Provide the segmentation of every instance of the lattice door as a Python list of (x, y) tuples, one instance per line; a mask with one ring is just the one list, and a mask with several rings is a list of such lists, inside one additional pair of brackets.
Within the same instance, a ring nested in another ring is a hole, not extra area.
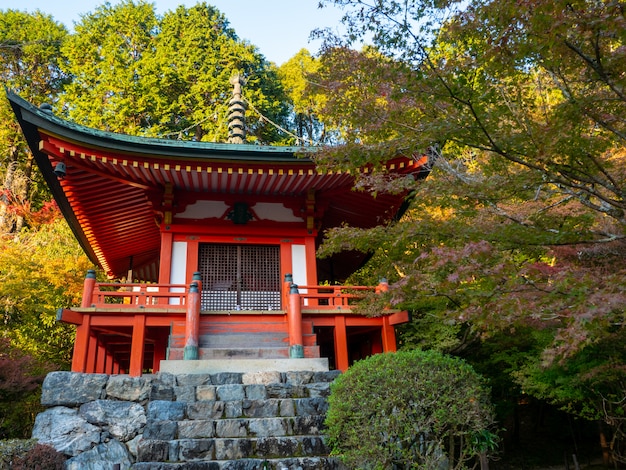
[(201, 310), (275, 310), (281, 308), (280, 254), (278, 246), (200, 244), (199, 269), (202, 281)]

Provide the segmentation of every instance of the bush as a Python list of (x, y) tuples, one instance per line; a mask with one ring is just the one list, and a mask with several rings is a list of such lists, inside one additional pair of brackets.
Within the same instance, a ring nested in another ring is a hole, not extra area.
[(332, 454), (341, 458), (350, 468), (373, 469), (463, 469), (480, 459), (482, 465), (487, 466), (486, 451), (495, 447), (496, 439), (489, 429), (493, 423), (493, 412), (489, 400), (489, 392), (481, 377), (464, 361), (433, 351), (415, 351), (379, 354), (354, 364), (332, 384), (326, 423)]
[(51, 446), (41, 444), (37, 444), (27, 452), (27, 453), (16, 458), (11, 467), (12, 470), (62, 470), (65, 468), (66, 456), (58, 452)]

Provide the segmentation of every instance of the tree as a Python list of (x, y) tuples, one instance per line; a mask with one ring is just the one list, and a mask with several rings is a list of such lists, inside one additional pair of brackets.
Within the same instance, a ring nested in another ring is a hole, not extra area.
[(70, 119), (97, 128), (134, 135), (145, 135), (193, 140), (226, 141), (228, 135), (227, 122), (229, 101), (232, 95), (231, 77), (238, 74), (245, 80), (244, 95), (251, 112), (257, 112), (265, 118), (248, 119), (250, 140), (262, 143), (275, 142), (281, 139), (271, 121), (282, 123), (286, 115), (286, 105), (275, 67), (268, 63), (255, 47), (239, 39), (223, 14), (204, 2), (189, 8), (181, 6), (161, 17), (156, 16), (153, 4), (141, 1), (126, 0), (115, 6), (106, 3), (93, 13), (84, 16), (63, 50), (68, 58), (68, 71), (73, 79), (62, 98)]
[(36, 415), (43, 408), (39, 405), (40, 397), (39, 390), (46, 372), (50, 370), (50, 365), (40, 361), (12, 346), (7, 338), (0, 338), (0, 438), (4, 439), (11, 438), (29, 438)]
[(3, 319), (2, 336), (11, 340), (12, 345), (38, 361), (54, 364), (56, 368), (65, 369), (69, 368), (74, 337), (74, 327), (56, 322), (56, 312), (58, 308), (75, 305), (79, 305), (82, 294), (82, 286), (85, 272), (92, 267), (57, 210), (55, 222), (34, 225), (30, 230), (24, 230), (16, 237), (0, 237), (0, 302)]
[[(505, 335), (541, 334), (542, 341), (524, 341), (530, 349), (515, 356), (519, 375), (510, 366), (505, 369), (512, 390), (521, 388), (584, 418), (603, 419), (620, 441), (623, 437), (615, 414), (602, 416), (600, 404), (618, 403), (624, 357), (616, 350), (609, 355), (614, 338), (623, 331), (626, 305), (625, 233), (626, 157), (623, 151), (623, 96), (624, 18), (619, 5), (600, 2), (443, 2), (370, 2), (354, 0), (333, 2), (346, 7), (346, 39), (329, 38), (317, 79), (328, 93), (325, 115), (345, 125), (345, 145), (320, 153), (320, 164), (352, 168), (370, 164), (375, 170), (357, 183), (357, 190), (406, 192), (412, 205), (398, 224), (369, 230), (342, 228), (329, 232), (321, 256), (344, 248), (370, 252), (377, 265), (368, 271), (386, 274), (392, 282), (388, 296), (373, 300), (363, 311), (373, 313), (387, 302), (413, 311), (413, 323), (401, 338), (406, 345), (423, 344), (436, 324), (441, 349), (470, 357), (480, 342), (484, 345)], [(380, 162), (396, 154), (428, 156), (433, 170), (426, 181), (395, 180), (383, 171)], [(366, 37), (376, 46), (356, 51), (347, 46)], [(599, 358), (590, 354), (599, 343), (606, 346)], [(611, 390), (605, 402), (592, 390)], [(618, 442), (615, 458), (620, 459)]]
[[(359, 137), (385, 136), (386, 151), (378, 154), (388, 158), (390, 139), (395, 140), (393, 147), (411, 152), (423, 152), (438, 143), (446, 156), (465, 150), (490, 156), (496, 164), (523, 167), (543, 178), (543, 187), (533, 187), (540, 194), (546, 191), (610, 217), (619, 225), (606, 233), (598, 233), (603, 237), (623, 237), (624, 217), (624, 157), (621, 151), (624, 135), (620, 118), (626, 105), (621, 91), (624, 50), (624, 19), (619, 5), (581, 1), (576, 3), (566, 2), (530, 1), (521, 9), (518, 2), (475, 2), (468, 4), (418, 2), (370, 2), (359, 0), (338, 0), (332, 3), (355, 7), (346, 17), (348, 43), (369, 35), (383, 59), (354, 57), (355, 53), (338, 46), (328, 50), (331, 57), (329, 71), (344, 94), (349, 90), (358, 101), (352, 105), (364, 111), (352, 116), (351, 128), (358, 130)], [(354, 80), (340, 84), (357, 62), (364, 83)], [(397, 81), (389, 81), (389, 70)], [(553, 196), (548, 203), (560, 201)]]
[(154, 48), (153, 41), (158, 24), (153, 5), (143, 1), (125, 0), (114, 6), (107, 2), (103, 4), (92, 13), (85, 14), (75, 26), (75, 31), (64, 44), (62, 52), (67, 59), (65, 70), (71, 77), (71, 81), (65, 89), (61, 97), (64, 111), (70, 119), (81, 124), (113, 132), (121, 132), (133, 135), (139, 134), (150, 127), (154, 106), (149, 85), (146, 81), (145, 58)]
[(293, 127), (296, 133), (296, 142), (305, 145), (318, 145), (331, 142), (332, 133), (317, 116), (323, 108), (322, 104), (326, 95), (315, 88), (308, 85), (308, 81), (316, 74), (320, 62), (310, 54), (306, 49), (302, 49), (279, 68), (279, 76), (290, 102), (292, 110)]
[(480, 377), (462, 360), (431, 351), (414, 351), (380, 354), (356, 363), (332, 384), (326, 423), (332, 452), (337, 455), (351, 468), (387, 469), (432, 468), (466, 469), (474, 458), (483, 456), (483, 469), (487, 464), (486, 453), (496, 448), (497, 440), (491, 430), (493, 416), (489, 401), (489, 394)]
[[(66, 78), (61, 71), (61, 60), (60, 47), (67, 34), (65, 27), (39, 11), (32, 14), (9, 9), (0, 11), (0, 81), (7, 87), (19, 93), (25, 98), (35, 103), (54, 102), (56, 95)], [(47, 192), (38, 172), (33, 171), (33, 158), (21, 133), (7, 99), (3, 97), (0, 100), (0, 117), (3, 124), (0, 128), (0, 234), (19, 232), (25, 222), (19, 213), (22, 206), (31, 204), (36, 210), (47, 198)]]

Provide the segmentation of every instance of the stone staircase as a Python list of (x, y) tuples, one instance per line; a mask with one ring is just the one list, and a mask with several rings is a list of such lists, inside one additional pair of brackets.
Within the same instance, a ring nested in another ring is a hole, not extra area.
[[(267, 315), (267, 320), (262, 323), (246, 321), (244, 314), (239, 319), (234, 315), (225, 318), (219, 315), (203, 315), (201, 319), (199, 335), (198, 353), (201, 360), (228, 359), (280, 359), (289, 357), (289, 342), (287, 324), (284, 319), (284, 315)], [(167, 360), (182, 360), (185, 340), (185, 323), (181, 321), (172, 324), (168, 347)], [(320, 358), (320, 352), (316, 336), (313, 332), (313, 326), (312, 322), (303, 321), (304, 358)]]
[(330, 382), (337, 376), (336, 372), (303, 372), (283, 373), (266, 372), (254, 374), (223, 374), (177, 377), (178, 386), (187, 387), (190, 398), (195, 394), (195, 401), (153, 402), (148, 406), (146, 427), (137, 454), (137, 462), (132, 468), (136, 470), (189, 468), (218, 470), (227, 469), (299, 469), (306, 470), (339, 468), (337, 462), (327, 457), (329, 452), (322, 434)]
[[(186, 374), (182, 375), (162, 374), (141, 377), (109, 376), (100, 374), (52, 373), (46, 378), (41, 402), (50, 408), (38, 417), (33, 436), (72, 456), (65, 467), (69, 470), (104, 468), (108, 465), (119, 464), (121, 469), (150, 470), (346, 470), (337, 460), (330, 457), (323, 433), (330, 383), (339, 375), (338, 371), (313, 372), (309, 371), (284, 372), (267, 371), (250, 373)], [(68, 424), (64, 421), (71, 418), (76, 433), (68, 433)], [(87, 435), (94, 436), (90, 442), (79, 444)], [(79, 427), (75, 424), (79, 419), (85, 422)], [(61, 436), (54, 435), (56, 427)]]

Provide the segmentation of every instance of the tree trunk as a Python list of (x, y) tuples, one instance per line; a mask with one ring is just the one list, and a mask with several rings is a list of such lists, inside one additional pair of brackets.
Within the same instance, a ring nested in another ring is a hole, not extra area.
[(489, 460), (486, 452), (481, 452), (479, 456), (480, 466), (481, 470), (489, 470)]

